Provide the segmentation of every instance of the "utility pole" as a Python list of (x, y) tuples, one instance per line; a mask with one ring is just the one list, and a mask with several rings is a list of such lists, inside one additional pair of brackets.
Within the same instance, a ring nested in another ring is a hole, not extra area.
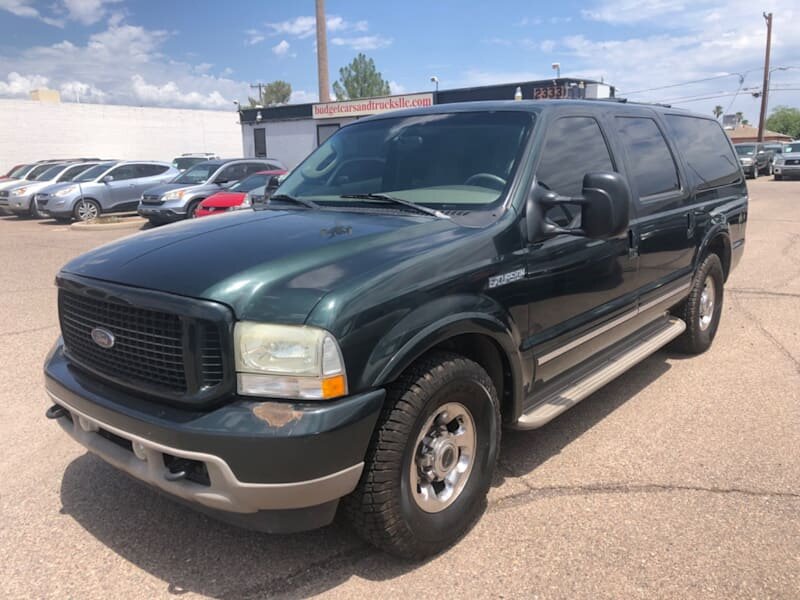
[(248, 86), (252, 89), (258, 89), (257, 104), (263, 104), (263, 89), (267, 84), (259, 82)]
[(318, 77), (319, 97), (319, 102), (329, 102), (330, 98), (329, 89), (330, 89), (329, 76), (328, 56), (326, 24), (324, 0), (316, 0), (316, 26), (317, 48)]
[(763, 13), (763, 16), (766, 21), (767, 27), (767, 37), (764, 72), (760, 114), (757, 141), (762, 142), (764, 138), (765, 123), (767, 106), (768, 102), (770, 66), (771, 37), (773, 17), (773, 13)]

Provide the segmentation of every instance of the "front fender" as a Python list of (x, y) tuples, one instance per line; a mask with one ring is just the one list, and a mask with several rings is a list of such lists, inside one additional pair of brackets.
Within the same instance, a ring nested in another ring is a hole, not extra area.
[(497, 303), (487, 296), (457, 295), (437, 299), (418, 307), (396, 323), (378, 342), (373, 349), (363, 371), (362, 382), (368, 387), (384, 386), (399, 377), (410, 365), (431, 348), (451, 338), (465, 334), (478, 334), (491, 338), (502, 352), (511, 370), (513, 383), (513, 394), (515, 409), (521, 406), (524, 374), (520, 352), (520, 334), (509, 314)]

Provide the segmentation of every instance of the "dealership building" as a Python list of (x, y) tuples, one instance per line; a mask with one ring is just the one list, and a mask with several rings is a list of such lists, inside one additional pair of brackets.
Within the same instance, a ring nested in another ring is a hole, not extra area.
[(400, 109), (471, 101), (527, 99), (541, 100), (550, 99), (600, 99), (614, 97), (614, 88), (606, 83), (582, 79), (558, 78), (545, 80), (446, 90), (335, 102), (311, 104), (296, 104), (259, 108), (240, 109), (240, 119), (244, 157), (270, 157), (280, 159), (291, 169), (341, 127), (364, 116)]

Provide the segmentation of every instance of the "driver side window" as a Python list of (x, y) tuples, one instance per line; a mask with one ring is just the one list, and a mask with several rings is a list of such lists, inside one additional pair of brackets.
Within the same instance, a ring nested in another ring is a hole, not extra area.
[[(597, 121), (590, 117), (562, 117), (550, 126), (537, 171), (537, 183), (561, 195), (574, 197), (581, 196), (584, 174), (592, 172), (611, 172), (615, 170), (608, 148)], [(561, 227), (576, 227), (580, 225), (580, 208), (573, 205), (555, 206), (546, 213), (546, 218)]]

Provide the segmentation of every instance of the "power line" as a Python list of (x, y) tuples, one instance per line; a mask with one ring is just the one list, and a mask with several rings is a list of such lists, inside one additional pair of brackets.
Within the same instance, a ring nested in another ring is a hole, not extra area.
[[(679, 99), (664, 101), (664, 103), (673, 104), (678, 104), (719, 98), (723, 97), (727, 97), (738, 94), (738, 92), (729, 92), (726, 93), (708, 96), (687, 97)], [(800, 87), (796, 88), (770, 88), (769, 92), (796, 91), (800, 91)]]
[(696, 83), (700, 83), (736, 76), (743, 78), (746, 73), (759, 70), (757, 67), (753, 69), (749, 69), (741, 73), (735, 72), (729, 73), (722, 75), (715, 76), (693, 80), (645, 89), (630, 91), (619, 91), (620, 94), (628, 95), (641, 93), (677, 87), (679, 87)]

